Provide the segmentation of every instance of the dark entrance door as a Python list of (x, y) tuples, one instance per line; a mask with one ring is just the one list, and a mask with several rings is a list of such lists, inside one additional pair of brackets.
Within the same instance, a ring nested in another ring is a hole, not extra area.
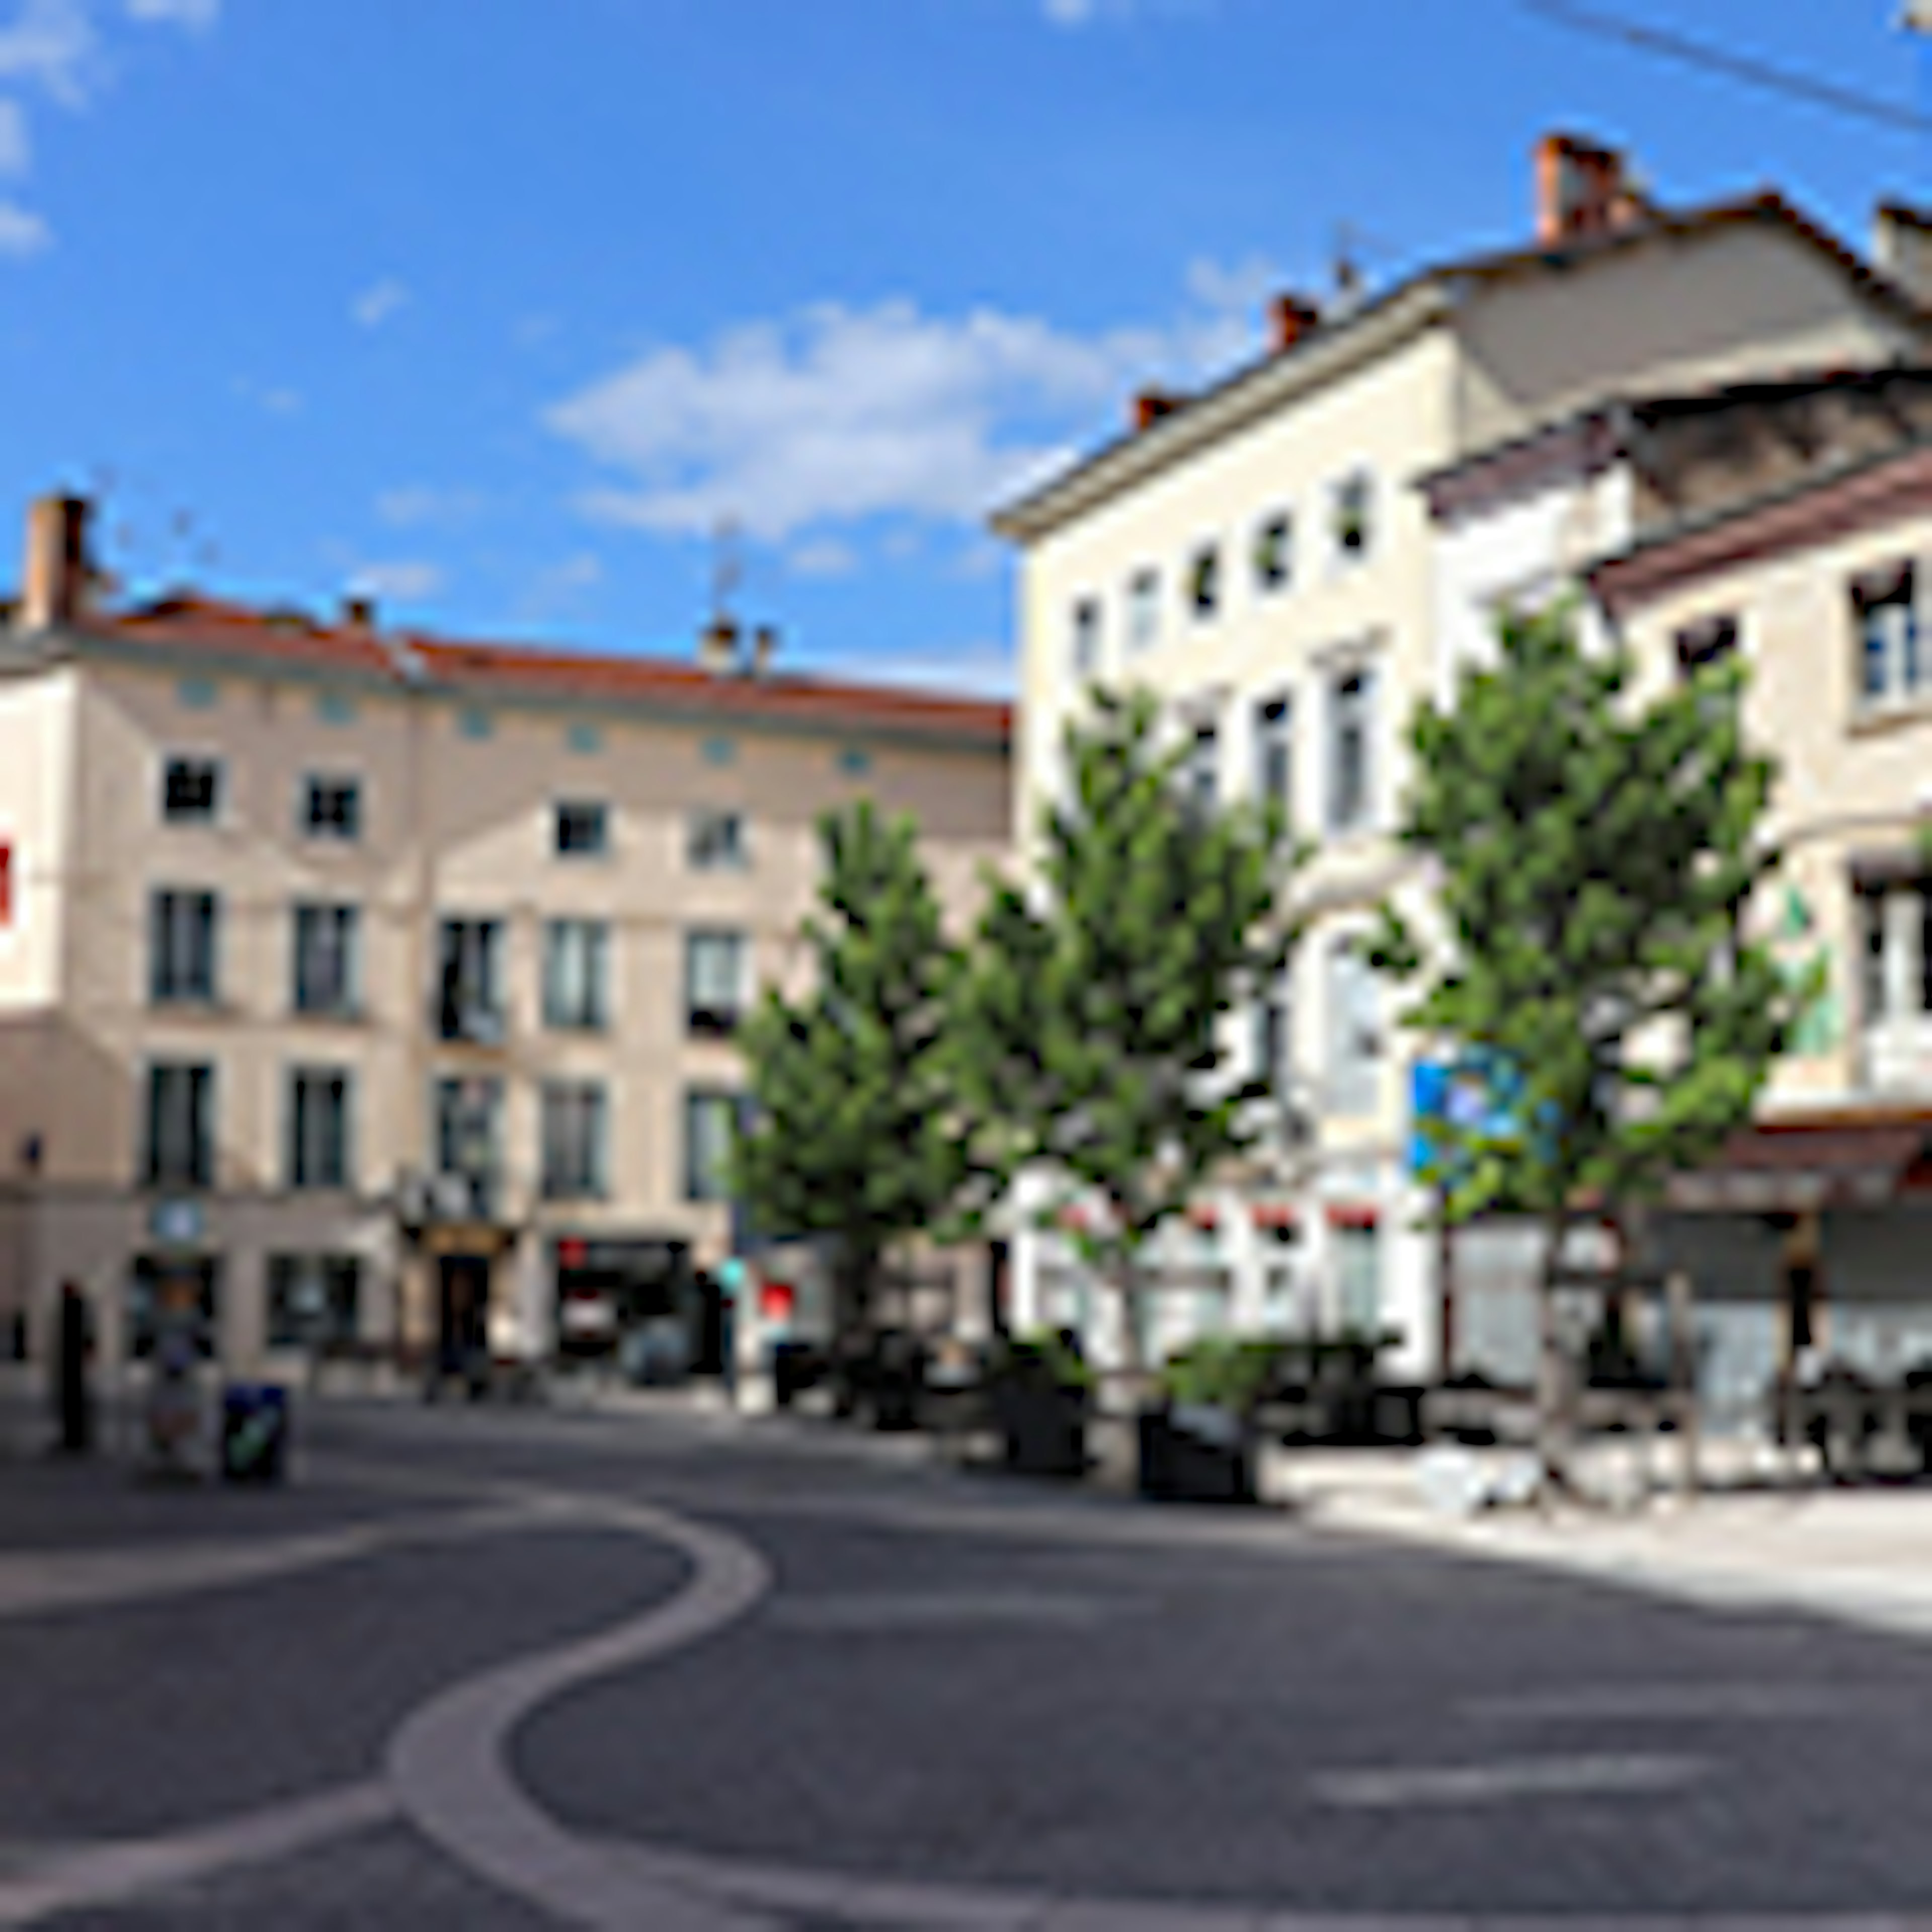
[(491, 1269), (488, 1258), (470, 1255), (453, 1255), (440, 1257), (439, 1284), (439, 1356), (445, 1370), (458, 1371), (476, 1360), (487, 1351), (488, 1318)]

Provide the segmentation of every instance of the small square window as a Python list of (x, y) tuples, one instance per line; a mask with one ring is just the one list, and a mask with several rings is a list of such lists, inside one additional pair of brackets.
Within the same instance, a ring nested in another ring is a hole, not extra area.
[(597, 856), (605, 855), (609, 849), (608, 812), (604, 803), (596, 802), (572, 802), (558, 804), (555, 809), (554, 836), (556, 851), (559, 856)]
[(569, 725), (566, 733), (566, 744), (572, 752), (580, 754), (594, 754), (602, 751), (604, 741), (600, 727), (589, 723), (578, 722)]
[(165, 822), (174, 824), (214, 823), (219, 814), (221, 770), (220, 760), (208, 758), (179, 757), (167, 759), (164, 772), (162, 814)]
[(687, 824), (687, 863), (694, 870), (741, 869), (749, 862), (742, 819), (735, 810), (700, 808), (692, 813)]
[(322, 722), (334, 725), (344, 725), (354, 723), (357, 716), (357, 707), (352, 699), (341, 692), (326, 692), (317, 697), (315, 708), (316, 715)]
[(1335, 552), (1339, 560), (1346, 562), (1358, 561), (1366, 556), (1372, 545), (1373, 500), (1372, 481), (1366, 472), (1357, 472), (1342, 479), (1335, 486), (1332, 504), (1332, 530)]
[(705, 740), (701, 748), (703, 758), (707, 763), (718, 766), (734, 764), (736, 755), (736, 747), (734, 741), (728, 737), (714, 736)]
[(309, 838), (352, 842), (360, 838), (360, 781), (352, 776), (310, 775), (303, 782), (302, 830)]
[(466, 707), (458, 713), (457, 728), (460, 735), (472, 740), (486, 740), (494, 736), (494, 722), (490, 712), (477, 707)]
[(862, 776), (871, 770), (872, 762), (870, 753), (860, 748), (848, 748), (840, 753), (838, 763), (841, 771), (850, 776)]
[(219, 703), (219, 688), (214, 681), (203, 677), (188, 676), (178, 680), (176, 688), (177, 701), (184, 708), (200, 710), (215, 709)]
[(1279, 590), (1290, 585), (1292, 568), (1292, 522), (1288, 514), (1283, 512), (1266, 518), (1256, 528), (1253, 559), (1256, 586), (1263, 592)]

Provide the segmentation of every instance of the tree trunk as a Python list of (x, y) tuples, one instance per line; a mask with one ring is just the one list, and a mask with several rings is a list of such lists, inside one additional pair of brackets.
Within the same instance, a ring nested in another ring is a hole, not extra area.
[(1546, 1510), (1559, 1492), (1567, 1488), (1573, 1433), (1569, 1386), (1571, 1378), (1558, 1316), (1556, 1280), (1570, 1222), (1570, 1210), (1565, 1204), (1550, 1216), (1539, 1298), (1537, 1406), (1538, 1499)]
[(1137, 1379), (1145, 1372), (1137, 1303), (1139, 1290), (1135, 1258), (1129, 1254), (1115, 1263), (1114, 1282), (1122, 1322), (1122, 1364), (1124, 1370)]

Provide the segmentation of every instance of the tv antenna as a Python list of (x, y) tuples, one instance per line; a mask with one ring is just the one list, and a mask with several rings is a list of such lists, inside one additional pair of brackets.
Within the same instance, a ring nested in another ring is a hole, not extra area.
[(713, 530), (711, 578), (712, 616), (714, 627), (727, 626), (733, 621), (730, 607), (734, 597), (743, 583), (745, 570), (739, 526), (734, 518), (728, 514), (719, 518)]

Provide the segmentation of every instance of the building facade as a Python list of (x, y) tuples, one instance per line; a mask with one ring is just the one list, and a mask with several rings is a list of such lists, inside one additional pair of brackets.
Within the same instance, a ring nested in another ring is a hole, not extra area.
[(157, 1282), (191, 1282), (224, 1364), (250, 1372), (319, 1340), (428, 1350), (453, 1340), (527, 1356), (589, 1340), (611, 1316), (668, 1316), (733, 1245), (721, 1162), (744, 1075), (731, 1039), (736, 1019), (763, 985), (802, 988), (800, 922), (814, 906), (819, 813), (865, 796), (915, 816), (941, 903), (962, 924), (977, 902), (980, 868), (1007, 853), (1011, 793), (1005, 706), (782, 675), (716, 630), (698, 664), (475, 646), (386, 632), (363, 605), (329, 624), (185, 596), (112, 609), (89, 592), (84, 502), (54, 498), (35, 506), (16, 622), (0, 644), (0, 1312), (23, 1310), (37, 1342), (56, 1284), (72, 1277), (88, 1290), (110, 1371), (148, 1348)]
[[(1156, 1257), (1144, 1343), (1152, 1358), (1201, 1328), (1374, 1327), (1398, 1334), (1397, 1372), (1426, 1375), (1441, 1363), (1445, 1269), (1410, 1168), (1415, 1043), (1402, 1038), (1360, 949), (1376, 903), (1390, 893), (1427, 928), (1427, 893), (1393, 845), (1413, 706), (1444, 689), (1437, 526), (1421, 478), (1572, 417), (1606, 395), (1694, 391), (1764, 374), (1914, 358), (1928, 340), (1928, 316), (1907, 288), (1856, 257), (1774, 194), (1672, 214), (1638, 197), (1615, 153), (1563, 136), (1539, 148), (1537, 243), (1421, 272), (1373, 302), (1328, 316), (1292, 298), (1276, 303), (1270, 353), (1198, 397), (1137, 398), (1132, 432), (1003, 512), (996, 526), (1020, 546), (1023, 710), (1015, 774), (1021, 850), (1058, 784), (1060, 735), (1094, 681), (1151, 688), (1190, 752), (1196, 782), (1226, 796), (1274, 792), (1317, 854), (1296, 890), (1315, 923), (1270, 1017), (1243, 1016), (1227, 1040), (1240, 1071), (1269, 1076), (1280, 1100), (1280, 1132), (1268, 1169), (1214, 1191)], [(1028, 1227), (1016, 1244), (1016, 1318), (1080, 1323), (1107, 1352), (1103, 1305), (1068, 1242)], [(1595, 556), (1626, 527), (1611, 483), (1586, 504), (1577, 555)], [(1553, 568), (1574, 533), (1540, 527), (1512, 534), (1536, 572)], [(1259, 1064), (1263, 1042), (1282, 1042), (1273, 1065)]]

